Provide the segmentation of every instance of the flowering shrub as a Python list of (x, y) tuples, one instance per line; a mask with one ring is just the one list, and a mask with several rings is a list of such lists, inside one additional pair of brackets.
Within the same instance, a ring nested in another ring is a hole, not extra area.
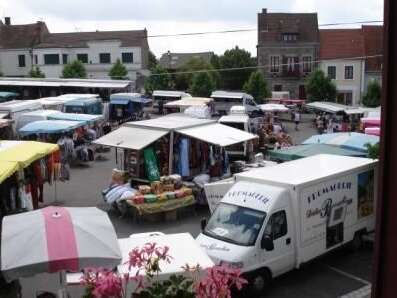
[(135, 276), (130, 277), (128, 273), (122, 276), (117, 272), (101, 268), (97, 269), (89, 268), (84, 271), (82, 282), (85, 286), (86, 290), (84, 298), (127, 298), (127, 286), (129, 281), (134, 281), (137, 285), (132, 297), (149, 298), (171, 297), (188, 298), (230, 298), (233, 286), (239, 290), (248, 282), (241, 277), (240, 270), (225, 266), (215, 266), (208, 269), (204, 277), (199, 278), (200, 266), (198, 265), (191, 267), (187, 264), (182, 268), (191, 276), (187, 277), (180, 275), (172, 275), (168, 280), (162, 281), (155, 280), (161, 271), (160, 262), (170, 263), (172, 258), (169, 254), (169, 246), (160, 247), (155, 243), (147, 243), (141, 248), (134, 248), (129, 254), (128, 268), (129, 270), (133, 267), (138, 269)]

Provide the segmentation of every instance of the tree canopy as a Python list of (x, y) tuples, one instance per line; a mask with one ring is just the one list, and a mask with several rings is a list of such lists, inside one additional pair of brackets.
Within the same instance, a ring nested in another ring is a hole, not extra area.
[(313, 101), (335, 101), (337, 92), (335, 84), (329, 77), (327, 77), (323, 71), (318, 69), (312, 73), (309, 77), (307, 81), (306, 86), (308, 101), (312, 102)]
[(110, 70), (108, 74), (110, 78), (116, 80), (120, 80), (127, 79), (128, 72), (126, 68), (122, 63), (120, 59), (117, 59), (115, 63)]
[(260, 71), (256, 71), (251, 74), (247, 82), (244, 84), (243, 89), (246, 93), (251, 94), (258, 103), (261, 103), (266, 97), (270, 97), (270, 92), (268, 88), (267, 83), (262, 72)]
[(29, 77), (34, 78), (45, 78), (45, 74), (42, 72), (38, 66), (34, 66), (30, 71), (29, 73)]
[[(200, 58), (191, 58), (188, 62), (183, 65), (181, 69), (176, 72), (187, 72), (187, 73), (177, 74), (173, 75), (173, 87), (177, 90), (187, 90), (191, 86), (193, 77), (193, 73), (188, 73), (190, 72), (198, 71), (203, 70), (212, 70), (213, 66), (205, 61), (204, 59)], [(208, 72), (212, 79), (215, 83), (216, 86), (219, 81), (219, 75), (217, 71)]]
[(152, 72), (150, 76), (146, 79), (145, 84), (145, 91), (147, 94), (151, 94), (155, 90), (169, 90), (171, 87), (171, 83), (170, 76), (167, 71), (162, 67), (160, 65), (156, 65), (152, 70)]
[(380, 105), (381, 101), (381, 87), (378, 81), (374, 80), (370, 81), (367, 87), (367, 91), (365, 95), (363, 97), (363, 104), (368, 107), (377, 107)]
[(63, 78), (86, 78), (87, 75), (86, 70), (83, 64), (80, 60), (74, 60), (74, 61), (65, 65), (63, 69), (62, 74)]
[(158, 63), (157, 59), (154, 53), (150, 50), (149, 49), (148, 56), (148, 66), (149, 70), (155, 69), (154, 68)]
[(214, 80), (210, 73), (206, 72), (198, 72), (200, 73), (195, 73), (192, 78), (190, 89), (190, 93), (191, 92), (193, 96), (205, 97), (209, 97), (216, 87), (215, 81)]
[[(252, 67), (257, 65), (252, 58), (250, 52), (247, 51), (236, 46), (234, 49), (226, 50), (223, 55), (219, 57), (219, 68), (231, 68)], [(220, 72), (221, 82), (221, 87), (225, 89), (232, 90), (241, 90), (244, 84), (249, 78), (250, 74), (255, 70), (253, 69), (238, 69), (240, 70), (224, 71)], [(213, 58), (213, 63), (217, 63), (217, 58)]]

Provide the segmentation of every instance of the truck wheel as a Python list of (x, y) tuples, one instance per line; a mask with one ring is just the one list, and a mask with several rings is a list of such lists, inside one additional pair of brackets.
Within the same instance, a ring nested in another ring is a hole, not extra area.
[(353, 239), (350, 244), (350, 246), (351, 250), (355, 252), (361, 249), (363, 245), (362, 234), (361, 232), (356, 232)]
[(257, 295), (264, 292), (269, 286), (271, 281), (271, 276), (268, 270), (261, 270), (256, 272), (252, 275), (252, 276), (249, 282), (250, 282), (250, 287), (253, 294)]

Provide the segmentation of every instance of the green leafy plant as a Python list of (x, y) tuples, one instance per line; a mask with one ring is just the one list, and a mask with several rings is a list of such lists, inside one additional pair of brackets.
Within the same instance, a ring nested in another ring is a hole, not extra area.
[(307, 80), (306, 86), (308, 101), (312, 102), (313, 101), (335, 101), (337, 92), (335, 83), (328, 77), (327, 77), (323, 71), (318, 69), (311, 74)]
[(367, 91), (365, 95), (363, 97), (363, 104), (368, 107), (376, 107), (380, 106), (381, 102), (381, 87), (378, 81), (374, 80), (370, 81), (367, 87)]
[(125, 66), (121, 61), (120, 59), (117, 59), (115, 63), (110, 70), (108, 74), (110, 78), (116, 80), (120, 80), (127, 79), (128, 72)]
[(216, 85), (214, 80), (211, 75), (207, 72), (198, 72), (200, 73), (195, 73), (192, 79), (191, 85), (190, 87), (190, 91), (194, 96), (205, 97), (209, 97), (214, 89), (216, 88)]
[(270, 92), (268, 88), (267, 83), (261, 71), (256, 71), (251, 74), (248, 81), (244, 84), (243, 89), (243, 90), (249, 94), (251, 94), (258, 103), (260, 103), (266, 98), (271, 96)]
[(380, 143), (377, 143), (373, 145), (368, 143), (368, 144), (364, 145), (368, 148), (367, 149), (368, 154), (367, 152), (368, 157), (374, 159), (378, 159), (380, 155)]
[(74, 60), (74, 61), (65, 65), (63, 69), (62, 74), (63, 78), (86, 78), (87, 75), (86, 70), (83, 64), (80, 60)]
[[(255, 60), (252, 59), (250, 52), (247, 51), (236, 46), (235, 48), (225, 51), (223, 55), (219, 57), (219, 59), (214, 58), (212, 63), (220, 63), (219, 64), (219, 68), (233, 68), (252, 67), (256, 66)], [(244, 84), (249, 78), (254, 69), (255, 68), (241, 69), (220, 72), (221, 82), (220, 84), (222, 88), (230, 90), (241, 90)], [(219, 60), (218, 62), (215, 60)]]
[(144, 85), (146, 94), (151, 94), (155, 90), (169, 90), (171, 86), (171, 81), (170, 74), (164, 68), (159, 65), (156, 65), (153, 69), (151, 75), (145, 80), (145, 84)]
[(149, 50), (148, 55), (148, 66), (150, 70), (152, 70), (157, 66), (158, 62), (156, 57), (153, 52)]
[(36, 78), (45, 78), (45, 74), (42, 72), (38, 66), (34, 66), (30, 71), (29, 73), (29, 77)]

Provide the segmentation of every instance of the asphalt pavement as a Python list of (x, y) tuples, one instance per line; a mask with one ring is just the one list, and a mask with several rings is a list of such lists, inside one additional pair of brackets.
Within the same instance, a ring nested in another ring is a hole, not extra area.
[[(136, 223), (129, 217), (122, 218), (115, 212), (110, 210), (101, 197), (101, 192), (109, 183), (112, 169), (116, 167), (114, 150), (103, 155), (108, 159), (104, 161), (95, 161), (88, 167), (79, 167), (71, 169), (71, 180), (65, 183), (59, 182), (55, 185), (45, 187), (45, 204), (57, 204), (65, 206), (81, 207), (96, 206), (108, 212), (119, 238), (126, 237), (133, 233), (156, 231), (167, 233), (189, 232), (195, 237), (200, 233), (200, 218), (209, 216), (209, 211), (205, 208), (184, 214), (175, 222), (142, 222)], [(307, 264), (298, 270), (293, 271), (275, 279), (264, 297), (287, 297), (304, 298), (339, 297), (368, 285), (370, 280), (371, 270), (372, 248), (366, 248), (354, 254), (345, 250), (340, 250)], [(291, 134), (295, 144), (299, 144), (305, 139), (316, 133), (308, 117), (303, 115), (299, 130), (295, 131), (293, 123), (285, 122), (286, 130)]]

